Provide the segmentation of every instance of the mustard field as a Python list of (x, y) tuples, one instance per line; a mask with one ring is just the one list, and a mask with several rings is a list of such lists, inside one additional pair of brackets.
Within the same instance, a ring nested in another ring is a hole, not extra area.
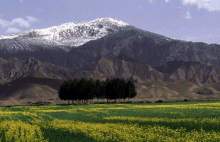
[(188, 102), (152, 104), (97, 104), (79, 105), (57, 106), (28, 106), (0, 107), (0, 140), (3, 142), (91, 142), (103, 142), (101, 141), (110, 142), (156, 142), (209, 142), (220, 141), (220, 105), (219, 101), (207, 101), (205, 102)]

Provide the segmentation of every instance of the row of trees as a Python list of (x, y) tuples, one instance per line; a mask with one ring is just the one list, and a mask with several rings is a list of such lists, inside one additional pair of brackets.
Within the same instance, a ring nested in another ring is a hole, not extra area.
[(128, 81), (127, 84), (123, 79), (115, 78), (111, 80), (108, 79), (108, 78), (104, 81), (100, 82), (100, 80), (98, 80), (94, 81), (91, 77), (89, 80), (87, 80), (83, 78), (80, 80), (77, 79), (65, 81), (62, 83), (58, 92), (60, 100), (68, 100), (68, 104), (69, 104), (69, 100), (72, 100), (72, 105), (74, 100), (82, 101), (82, 103), (86, 101), (91, 100), (93, 101), (94, 98), (100, 99), (101, 98), (107, 98), (107, 103), (108, 101), (109, 100), (124, 99), (124, 102), (127, 97), (129, 101), (129, 99), (134, 97), (138, 94), (135, 90), (135, 86), (132, 82)]

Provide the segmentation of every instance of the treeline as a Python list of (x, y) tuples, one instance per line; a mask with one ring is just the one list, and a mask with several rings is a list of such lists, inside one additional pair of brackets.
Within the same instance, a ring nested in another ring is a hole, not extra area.
[(100, 99), (101, 98), (107, 98), (107, 102), (109, 100), (124, 99), (124, 102), (127, 97), (129, 101), (129, 99), (134, 97), (138, 94), (135, 90), (135, 86), (132, 82), (128, 81), (127, 84), (123, 79), (115, 78), (111, 80), (108, 79), (108, 78), (104, 81), (100, 82), (100, 80), (95, 80), (95, 81), (91, 78), (88, 80), (83, 78), (80, 80), (77, 79), (65, 81), (62, 83), (58, 92), (60, 100), (68, 100), (68, 104), (69, 104), (69, 100), (72, 100), (72, 105), (74, 100), (75, 101), (81, 101), (85, 103), (85, 100), (88, 104), (88, 100), (93, 101), (94, 98)]

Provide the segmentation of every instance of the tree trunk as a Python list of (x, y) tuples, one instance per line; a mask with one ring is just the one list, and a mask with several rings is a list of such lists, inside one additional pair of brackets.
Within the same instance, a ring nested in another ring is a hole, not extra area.
[(72, 106), (73, 104), (73, 99), (72, 101)]
[(107, 104), (108, 102), (108, 97), (107, 99)]
[(69, 103), (69, 98), (68, 100), (68, 105)]

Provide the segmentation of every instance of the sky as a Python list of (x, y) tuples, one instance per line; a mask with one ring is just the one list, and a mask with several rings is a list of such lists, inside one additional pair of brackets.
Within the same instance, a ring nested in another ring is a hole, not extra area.
[(104, 18), (108, 17), (115, 18), (138, 28), (179, 40), (183, 40), (195, 42), (204, 42), (210, 44), (215, 43), (220, 45), (220, 0), (38, 0), (2, 0), (0, 4), (0, 36), (11, 35), (30, 29), (41, 29), (59, 25), (67, 22), (84, 21), (91, 21), (98, 18)]

